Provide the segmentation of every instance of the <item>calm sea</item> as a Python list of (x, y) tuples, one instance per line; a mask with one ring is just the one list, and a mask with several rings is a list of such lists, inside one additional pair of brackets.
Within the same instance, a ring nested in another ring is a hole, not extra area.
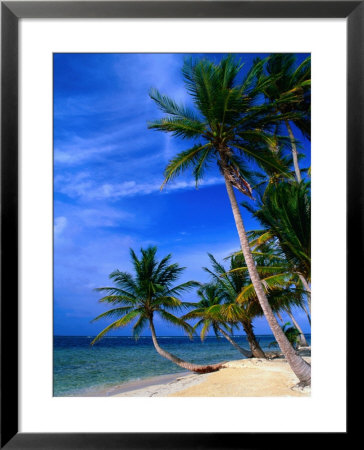
[[(91, 347), (92, 337), (72, 336), (55, 336), (53, 357), (54, 363), (54, 396), (71, 396), (84, 395), (89, 392), (114, 386), (129, 381), (167, 374), (180, 373), (183, 369), (162, 357), (156, 352), (150, 337), (142, 337), (137, 341), (130, 337), (107, 337)], [(238, 352), (223, 338), (207, 337), (203, 343), (197, 338), (192, 341), (185, 337), (159, 337), (159, 344), (166, 350), (187, 361), (199, 364), (205, 364), (243, 358), (243, 355)], [(274, 340), (273, 336), (263, 335), (257, 336), (263, 349), (268, 349), (268, 345)], [(245, 336), (235, 336), (234, 340), (243, 347), (249, 348)], [(305, 336), (310, 344), (310, 335)]]

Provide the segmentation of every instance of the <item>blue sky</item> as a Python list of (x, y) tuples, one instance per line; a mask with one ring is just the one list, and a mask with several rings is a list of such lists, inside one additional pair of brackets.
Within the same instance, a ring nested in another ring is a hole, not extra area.
[[(54, 54), (54, 334), (59, 335), (96, 335), (109, 321), (89, 322), (106, 308), (97, 302), (100, 296), (93, 288), (110, 285), (107, 275), (114, 270), (131, 271), (129, 248), (136, 250), (149, 245), (157, 245), (160, 258), (171, 252), (174, 260), (186, 268), (180, 282), (189, 280), (208, 281), (208, 276), (201, 268), (208, 265), (207, 251), (220, 260), (240, 247), (231, 210), (223, 182), (216, 168), (212, 168), (197, 191), (190, 174), (183, 175), (160, 192), (164, 167), (176, 153), (188, 147), (189, 143), (162, 133), (147, 129), (147, 122), (162, 115), (147, 94), (152, 86), (187, 106), (191, 102), (184, 87), (181, 70), (185, 54)], [(159, 335), (179, 335), (180, 331), (157, 320), (156, 328)], [(269, 327), (263, 317), (254, 321), (256, 334), (270, 333)], [(247, 229), (257, 228), (257, 223), (244, 211), (244, 218)], [(307, 318), (298, 310), (296, 316), (305, 331), (309, 331)], [(249, 66), (257, 54), (237, 55)], [(301, 140), (307, 156), (303, 164), (309, 164), (309, 142)], [(113, 333), (119, 335), (131, 335), (130, 326)], [(183, 299), (190, 301), (197, 300), (193, 291)], [(207, 55), (218, 62), (222, 55)], [(307, 55), (299, 54), (296, 61), (301, 62)], [(143, 334), (150, 335), (147, 329)]]

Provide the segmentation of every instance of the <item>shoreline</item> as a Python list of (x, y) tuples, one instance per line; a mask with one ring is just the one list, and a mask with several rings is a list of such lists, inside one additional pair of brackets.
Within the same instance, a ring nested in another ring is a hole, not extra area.
[[(264, 359), (256, 358), (235, 360), (227, 362), (219, 371), (206, 374), (199, 374), (189, 373), (172, 378), (167, 381), (156, 384), (148, 384), (148, 379), (144, 380), (145, 386), (139, 386), (132, 390), (128, 389), (113, 395), (115, 397), (287, 397), (291, 396), (298, 397), (305, 397), (310, 396), (311, 388), (296, 388), (298, 380), (281, 354), (274, 352), (269, 355), (271, 359)], [(311, 363), (310, 348), (299, 350), (299, 352), (307, 362)], [(161, 377), (154, 377), (156, 382), (162, 381)]]
[[(252, 358), (227, 361), (219, 371), (205, 374), (198, 374), (186, 371), (160, 375), (127, 381), (114, 385), (91, 388), (70, 396), (85, 397), (245, 397), (255, 396), (259, 397), (274, 396), (310, 396), (310, 389), (295, 389), (298, 380), (291, 370), (286, 359), (278, 351), (266, 352), (268, 359)], [(306, 361), (311, 362), (311, 347), (299, 349), (299, 353)]]
[(89, 388), (80, 392), (77, 396), (80, 397), (108, 397), (115, 396), (133, 391), (137, 391), (150, 388), (153, 388), (153, 386), (167, 385), (177, 380), (181, 379), (181, 377), (187, 377), (192, 373), (187, 371), (153, 376), (141, 379), (137, 379), (124, 382), (116, 385), (100, 387)]

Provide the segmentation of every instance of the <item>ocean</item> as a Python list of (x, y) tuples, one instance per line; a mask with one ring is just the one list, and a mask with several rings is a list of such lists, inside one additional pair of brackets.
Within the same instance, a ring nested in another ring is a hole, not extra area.
[[(131, 337), (106, 337), (93, 346), (89, 345), (94, 337), (78, 336), (55, 336), (53, 354), (53, 396), (79, 396), (90, 395), (129, 381), (138, 380), (160, 375), (180, 373), (185, 370), (162, 357), (154, 349), (151, 337), (140, 337), (138, 341)], [(231, 360), (244, 358), (225, 338), (207, 337), (203, 343), (196, 336), (192, 341), (187, 337), (158, 337), (160, 346), (169, 352), (189, 362), (200, 364), (211, 364)], [(263, 350), (277, 350), (277, 348), (268, 349), (268, 345), (275, 339), (270, 335), (258, 335), (257, 337)], [(234, 340), (242, 347), (249, 348), (247, 341), (245, 336), (234, 336)], [(308, 342), (310, 345), (310, 335), (305, 335)]]

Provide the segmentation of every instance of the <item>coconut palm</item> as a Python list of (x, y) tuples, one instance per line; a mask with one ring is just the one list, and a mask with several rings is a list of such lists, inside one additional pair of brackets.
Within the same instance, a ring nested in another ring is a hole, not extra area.
[[(306, 58), (297, 68), (295, 55), (290, 54), (272, 54), (267, 60), (265, 67), (266, 73), (261, 73), (262, 90), (271, 105), (278, 114), (282, 114), (282, 121), (285, 125), (291, 142), (291, 149), (296, 177), (299, 182), (302, 180), (301, 172), (299, 167), (296, 141), (292, 129), (291, 122), (302, 131), (305, 137), (310, 138), (310, 102), (311, 72), (310, 67), (311, 61), (310, 57)], [(287, 113), (295, 113), (291, 119), (287, 119)], [(263, 83), (267, 80), (271, 80), (271, 83)]]
[(290, 271), (297, 274), (299, 281), (297, 279), (297, 284), (302, 284), (303, 288), (306, 292), (310, 311), (311, 307), (310, 295), (311, 291), (309, 285), (311, 277), (311, 213), (310, 190), (309, 183), (283, 182), (276, 184), (273, 183), (269, 184), (261, 200), (259, 205), (254, 207), (250, 204), (242, 203), (261, 223), (266, 228), (255, 233), (258, 238), (250, 243), (257, 248), (270, 241), (276, 241), (290, 267)]
[[(311, 326), (311, 319), (310, 314), (306, 306), (305, 302), (303, 302), (302, 307), (302, 308), (304, 311), (308, 320), (308, 321)], [(308, 298), (309, 297), (310, 299), (310, 294), (306, 292)]]
[(309, 384), (311, 377), (311, 366), (297, 355), (284, 334), (275, 317), (266, 296), (250, 250), (249, 243), (233, 187), (252, 198), (252, 191), (249, 181), (253, 172), (247, 163), (252, 160), (263, 169), (268, 172), (272, 170), (289, 174), (287, 169), (274, 152), (268, 148), (272, 138), (268, 128), (273, 120), (264, 109), (257, 107), (257, 97), (262, 87), (256, 80), (256, 75), (261, 69), (262, 62), (256, 62), (241, 82), (236, 81), (241, 67), (231, 56), (222, 59), (219, 65), (205, 59), (196, 62), (192, 60), (186, 61), (183, 71), (186, 87), (193, 100), (196, 110), (191, 110), (179, 105), (173, 100), (155, 90), (150, 91), (151, 97), (167, 116), (149, 124), (150, 128), (170, 133), (175, 136), (194, 140), (194, 146), (180, 153), (170, 161), (165, 171), (164, 185), (187, 169), (192, 169), (197, 184), (203, 176), (209, 164), (213, 162), (217, 164), (224, 179), (243, 252), (260, 305), (275, 337), (295, 374), (303, 384)]
[[(299, 332), (296, 328), (291, 326), (290, 322), (286, 322), (282, 327), (282, 331), (284, 332), (288, 339), (295, 348), (299, 342)], [(274, 341), (269, 344), (269, 347), (273, 347), (277, 346), (277, 343), (278, 342)]]
[(286, 306), (285, 310), (287, 314), (290, 318), (291, 319), (294, 326), (297, 330), (299, 333), (298, 338), (298, 342), (300, 346), (307, 347), (308, 345), (307, 341), (301, 327), (300, 326), (293, 314), (291, 308), (287, 307)]
[(106, 318), (117, 318), (96, 336), (91, 344), (94, 344), (110, 331), (127, 325), (134, 321), (133, 336), (137, 339), (144, 328), (149, 326), (156, 351), (162, 356), (185, 369), (199, 373), (204, 373), (218, 370), (223, 364), (205, 365), (198, 365), (184, 361), (176, 356), (166, 351), (159, 346), (154, 324), (154, 319), (156, 315), (168, 322), (181, 328), (191, 336), (193, 332), (192, 327), (171, 312), (181, 310), (184, 304), (177, 296), (198, 285), (196, 281), (190, 281), (174, 286), (174, 283), (185, 269), (176, 263), (171, 264), (171, 254), (158, 261), (156, 257), (157, 247), (150, 247), (141, 250), (141, 257), (140, 259), (131, 248), (130, 253), (135, 275), (117, 270), (110, 274), (110, 278), (116, 286), (98, 288), (97, 291), (108, 293), (99, 302), (110, 304), (116, 307), (97, 316), (94, 321)]
[(232, 331), (230, 326), (220, 313), (220, 308), (223, 301), (223, 293), (218, 285), (211, 283), (207, 283), (200, 288), (197, 292), (200, 298), (200, 301), (196, 303), (190, 303), (189, 306), (194, 309), (181, 318), (185, 320), (192, 319), (199, 319), (193, 328), (196, 329), (202, 326), (200, 334), (201, 340), (204, 341), (206, 334), (210, 331), (211, 327), (218, 338), (220, 332), (235, 349), (248, 358), (253, 357), (252, 352), (241, 347), (233, 340), (229, 334)]
[[(306, 308), (303, 296), (305, 292), (299, 284), (299, 279), (294, 267), (286, 260), (286, 256), (280, 247), (279, 243), (271, 230), (261, 230), (259, 231), (252, 231), (249, 233), (252, 238), (250, 244), (254, 248), (252, 252), (255, 258), (260, 275), (264, 277), (262, 280), (272, 307), (281, 321), (280, 310), (284, 311), (288, 315), (299, 332), (299, 344), (302, 346), (308, 346), (305, 336), (299, 324), (292, 313), (292, 306), (297, 306), (305, 311), (311, 325), (310, 317)], [(249, 285), (245, 287), (237, 298), (238, 302), (250, 301), (253, 293), (253, 286)], [(246, 267), (242, 266), (235, 269), (235, 271), (246, 271)], [(241, 255), (242, 252), (238, 252), (234, 255)], [(266, 274), (269, 277), (265, 278)]]
[(242, 265), (242, 257), (237, 255), (230, 258), (230, 267), (228, 271), (222, 264), (218, 262), (212, 254), (208, 254), (211, 263), (212, 269), (204, 267), (204, 270), (210, 274), (212, 278), (219, 288), (221, 294), (224, 298), (224, 302), (215, 311), (211, 311), (210, 314), (214, 312), (228, 322), (241, 324), (247, 336), (247, 339), (253, 356), (259, 358), (265, 358), (265, 354), (259, 344), (258, 340), (255, 335), (252, 322), (254, 318), (263, 314), (259, 303), (252, 301), (245, 301), (238, 304), (236, 300), (241, 292), (247, 285), (252, 285), (247, 272), (238, 270)]
[[(283, 311), (288, 314), (297, 329), (300, 333), (299, 341), (301, 346), (308, 346), (307, 342), (301, 328), (292, 313), (292, 306), (303, 308), (304, 304), (302, 293), (302, 289), (295, 288), (296, 274), (291, 272), (291, 268), (285, 261), (284, 256), (271, 245), (265, 244), (261, 246), (260, 251), (252, 251), (262, 283), (271, 306), (276, 315), (282, 320), (280, 314)], [(240, 291), (236, 296), (236, 302), (244, 308), (249, 308), (248, 310), (251, 316), (258, 316), (263, 314), (257, 302), (254, 288), (249, 279), (240, 284)], [(230, 269), (226, 274), (221, 275), (225, 277), (246, 277), (247, 273), (247, 267), (242, 257), (242, 252), (236, 252), (232, 258), (233, 263)]]

